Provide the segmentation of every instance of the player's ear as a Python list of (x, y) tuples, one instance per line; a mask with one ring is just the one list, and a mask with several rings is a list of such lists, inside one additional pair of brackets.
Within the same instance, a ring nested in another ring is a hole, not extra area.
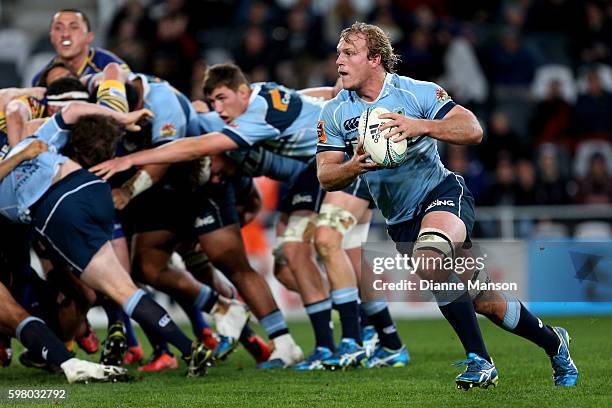
[(369, 59), (369, 62), (373, 65), (371, 66), (375, 67), (381, 64), (381, 61), (382, 59), (380, 54), (378, 54), (373, 57)]
[(243, 83), (239, 85), (237, 92), (243, 95), (245, 95), (249, 93), (250, 89), (250, 87), (246, 84)]
[(94, 38), (94, 33), (90, 31), (90, 32), (87, 33), (86, 39), (88, 44), (91, 44), (93, 42)]

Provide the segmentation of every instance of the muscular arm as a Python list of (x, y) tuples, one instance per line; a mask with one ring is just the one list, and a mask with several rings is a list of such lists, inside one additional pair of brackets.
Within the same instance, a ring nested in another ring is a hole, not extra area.
[[(369, 157), (368, 153), (359, 154), (355, 153), (350, 160), (344, 162), (344, 152), (335, 151), (317, 152), (317, 175), (323, 189), (327, 191), (335, 191), (340, 190), (350, 185), (358, 175), (369, 171), (381, 168), (375, 163), (371, 163), (364, 161)], [(362, 146), (360, 143), (355, 152), (362, 152)]]
[[(393, 119), (380, 127), (381, 131), (390, 127), (395, 127), (384, 137), (387, 138), (393, 137), (397, 141), (422, 135), (426, 135), (441, 141), (461, 145), (479, 144), (483, 136), (483, 131), (478, 121), (472, 112), (456, 104), (441, 120), (414, 119), (395, 113), (388, 113), (379, 117)], [(394, 137), (400, 133), (402, 134), (396, 139)]]
[(25, 102), (21, 100), (13, 100), (7, 104), (6, 109), (7, 138), (10, 146), (14, 146), (22, 140), (26, 121), (28, 121), (30, 114)]
[(126, 156), (116, 158), (97, 165), (90, 169), (98, 175), (106, 179), (110, 178), (113, 174), (126, 170), (133, 166), (140, 166), (150, 164), (167, 164), (194, 160), (204, 156), (222, 153), (227, 150), (237, 149), (238, 145), (233, 140), (224, 134), (219, 132), (213, 132), (201, 136), (184, 138), (163, 145), (157, 148), (136, 152)]

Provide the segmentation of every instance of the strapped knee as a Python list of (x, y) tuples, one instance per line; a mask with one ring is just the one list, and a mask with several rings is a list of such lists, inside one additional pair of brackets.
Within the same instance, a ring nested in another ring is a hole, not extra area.
[(362, 224), (358, 224), (351, 228), (348, 232), (344, 237), (342, 245), (344, 249), (349, 249), (356, 248), (360, 247), (362, 243), (367, 241), (370, 225), (370, 223), (366, 223)]
[(315, 216), (305, 216), (291, 215), (288, 219), (287, 226), (282, 236), (283, 242), (301, 242), (310, 243), (313, 241), (315, 226)]
[(423, 228), (421, 231), (414, 246), (413, 252), (420, 250), (431, 250), (443, 256), (444, 258), (449, 257), (454, 258), (454, 248), (451, 239), (441, 230), (434, 228)]
[(347, 210), (334, 204), (322, 204), (320, 211), (316, 219), (316, 226), (327, 226), (339, 232), (344, 237), (351, 228), (357, 224), (357, 220), (353, 214)]

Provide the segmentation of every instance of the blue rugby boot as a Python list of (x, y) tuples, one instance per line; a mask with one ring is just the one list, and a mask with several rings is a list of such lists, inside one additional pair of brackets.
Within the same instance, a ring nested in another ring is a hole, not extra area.
[(239, 344), (239, 341), (227, 336), (219, 335), (219, 340), (217, 346), (213, 352), (213, 357), (214, 361), (223, 361), (236, 349)]
[(324, 368), (321, 362), (323, 359), (327, 359), (333, 355), (332, 351), (326, 347), (316, 347), (314, 351), (303, 361), (299, 363), (292, 366), (291, 369), (304, 371), (311, 370), (323, 370)]
[(495, 387), (498, 381), (498, 373), (493, 363), (490, 363), (485, 359), (474, 353), (469, 353), (467, 359), (453, 364), (453, 365), (458, 366), (467, 365), (465, 371), (457, 376), (456, 379), (457, 388), (467, 390), (474, 387), (488, 388), (491, 384)]
[(578, 377), (578, 370), (570, 355), (569, 346), (571, 339), (567, 331), (561, 327), (551, 327), (551, 328), (559, 338), (560, 343), (558, 351), (556, 355), (550, 356), (553, 370), (553, 377), (556, 386), (561, 386), (570, 387), (576, 385)]
[(343, 338), (336, 352), (331, 356), (321, 361), (321, 363), (327, 370), (339, 370), (358, 367), (367, 359), (366, 352), (363, 346), (360, 346), (353, 338)]
[(410, 356), (405, 346), (403, 346), (397, 350), (392, 350), (379, 345), (372, 356), (365, 362), (365, 368), (392, 367), (405, 367), (410, 360)]
[(379, 337), (374, 326), (368, 325), (363, 328), (362, 333), (362, 339), (363, 345), (366, 351), (367, 356), (370, 357), (374, 354), (376, 350), (379, 345)]

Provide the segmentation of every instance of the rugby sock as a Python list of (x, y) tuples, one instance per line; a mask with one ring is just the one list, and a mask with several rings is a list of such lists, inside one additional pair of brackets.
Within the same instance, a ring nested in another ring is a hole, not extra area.
[(333, 351), (335, 350), (331, 320), (331, 311), (332, 303), (330, 298), (304, 306), (310, 319), (315, 336), (315, 347), (325, 347)]
[(362, 304), (362, 309), (368, 314), (369, 312), (369, 318), (374, 325), (378, 334), (380, 342), (382, 346), (392, 350), (397, 350), (401, 348), (402, 344), (395, 325), (392, 319), (386, 302), (382, 301), (372, 301)]
[[(249, 342), (250, 337), (256, 335), (255, 331), (247, 324), (248, 325), (245, 325), (240, 335), (239, 341), (243, 344), (248, 344)], [(278, 337), (278, 334), (277, 336), (274, 337)]]
[(373, 324), (370, 320), (370, 319), (364, 308), (364, 303), (361, 303), (360, 306), (359, 310), (360, 318), (360, 324), (362, 328), (364, 328), (368, 326)]
[(56, 366), (60, 365), (73, 357), (64, 345), (50, 329), (46, 325), (43, 320), (35, 317), (29, 316), (18, 324), (16, 331), (16, 337), (28, 350), (33, 356), (41, 357), (46, 361)]
[(503, 293), (502, 294), (506, 300), (506, 310), (503, 321), (491, 316), (488, 316), (493, 322), (508, 331), (524, 338), (536, 344), (545, 350), (548, 355), (555, 355), (558, 351), (560, 340), (553, 330), (548, 326), (544, 325), (541, 320), (531, 313), (516, 297)]
[(202, 284), (199, 295), (194, 302), (193, 306), (202, 311), (209, 313), (217, 302), (219, 297), (218, 293), (206, 285)]
[(339, 313), (342, 327), (342, 338), (352, 338), (359, 344), (361, 344), (361, 334), (359, 322), (358, 288), (348, 287), (331, 291), (331, 297), (334, 304)]
[(196, 338), (200, 338), (204, 329), (210, 327), (205, 320), (201, 309), (195, 305), (187, 305), (182, 302), (177, 302), (181, 307), (189, 319), (192, 327), (193, 332)]
[(136, 321), (144, 328), (159, 335), (179, 349), (182, 354), (188, 356), (191, 354), (191, 345), (192, 341), (180, 330), (165, 310), (143, 291), (139, 289), (130, 297), (123, 307), (127, 315), (131, 317)]
[(451, 325), (458, 336), (465, 350), (466, 354), (475, 353), (491, 362), (491, 359), (486, 349), (480, 328), (477, 321), (475, 311), (468, 292), (464, 292), (459, 298), (448, 304), (444, 305), (439, 305), (440, 310), (444, 316)]
[(282, 335), (290, 333), (289, 332), (286, 322), (282, 313), (278, 308), (272, 312), (268, 314), (260, 319), (260, 323), (266, 332), (268, 336), (271, 340)]
[(133, 327), (131, 323), (131, 319), (124, 313), (123, 314), (123, 320), (128, 347), (134, 347), (139, 345), (138, 340), (134, 331)]
[(101, 297), (103, 298), (99, 298), (99, 302), (105, 312), (107, 316), (108, 322), (108, 329), (114, 324), (118, 322), (124, 323), (124, 314), (121, 308), (117, 303), (110, 299), (105, 296)]

